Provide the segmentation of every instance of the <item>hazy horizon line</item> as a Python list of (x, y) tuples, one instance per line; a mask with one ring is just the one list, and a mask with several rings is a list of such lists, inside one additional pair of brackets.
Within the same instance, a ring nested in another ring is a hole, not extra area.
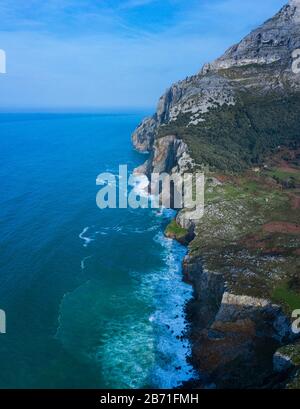
[(92, 107), (88, 108), (78, 107), (64, 107), (60, 108), (56, 107), (48, 107), (44, 108), (36, 107), (0, 107), (0, 114), (16, 114), (20, 113), (37, 114), (53, 114), (73, 114), (104, 114), (115, 113), (113, 114), (122, 113), (127, 113), (129, 114), (149, 112), (155, 112), (155, 107)]

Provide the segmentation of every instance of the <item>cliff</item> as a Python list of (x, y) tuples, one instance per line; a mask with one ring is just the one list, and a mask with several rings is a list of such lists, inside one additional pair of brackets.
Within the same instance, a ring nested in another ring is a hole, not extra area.
[(172, 134), (177, 136), (188, 144), (191, 156), (199, 163), (209, 165), (211, 169), (232, 170), (238, 171), (260, 161), (273, 148), (283, 143), (294, 143), (298, 136), (298, 130), (300, 77), (292, 71), (293, 62), (292, 53), (300, 47), (299, 0), (293, 0), (277, 14), (260, 27), (252, 32), (239, 43), (230, 48), (222, 57), (211, 63), (204, 66), (198, 74), (172, 85), (160, 99), (155, 114), (150, 118), (146, 118), (138, 127), (132, 137), (134, 145), (138, 151), (150, 151), (158, 137)]
[(300, 265), (299, 261), (300, 227), (300, 156), (299, 141), (300, 109), (300, 75), (293, 71), (293, 51), (300, 47), (300, 0), (292, 0), (273, 17), (225, 52), (223, 56), (202, 68), (199, 73), (175, 84), (160, 98), (156, 113), (142, 122), (131, 137), (137, 151), (149, 152), (149, 160), (136, 171), (149, 173), (154, 172), (182, 173), (200, 168), (205, 171), (206, 177), (204, 218), (196, 222), (187, 218), (183, 209), (167, 230), (169, 237), (179, 238), (183, 242), (189, 242), (189, 253), (184, 262), (184, 279), (194, 286), (194, 298), (187, 308), (187, 315), (191, 324), (189, 333), (192, 343), (192, 360), (200, 375), (199, 387), (282, 387), (298, 384), (289, 378), (297, 375), (293, 366), (278, 372), (278, 349), (295, 342), (296, 337), (291, 330), (291, 311), (300, 308)]

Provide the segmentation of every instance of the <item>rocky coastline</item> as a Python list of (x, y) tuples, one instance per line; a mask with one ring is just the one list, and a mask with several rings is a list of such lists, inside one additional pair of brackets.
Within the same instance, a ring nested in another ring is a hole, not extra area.
[[(300, 370), (299, 336), (292, 331), (292, 311), (300, 307), (300, 222), (300, 162), (299, 137), (295, 130), (300, 123), (292, 101), (300, 97), (300, 76), (294, 75), (291, 69), (292, 50), (300, 46), (300, 0), (291, 0), (279, 13), (226, 52), (221, 58), (203, 67), (199, 74), (173, 85), (160, 99), (155, 115), (142, 121), (132, 136), (133, 145), (140, 152), (149, 152), (149, 159), (136, 171), (145, 174), (166, 172), (172, 174), (201, 169), (205, 174), (205, 213), (202, 219), (196, 222), (189, 218), (187, 208), (179, 211), (175, 220), (166, 228), (166, 235), (188, 246), (188, 254), (183, 263), (183, 279), (194, 287), (194, 298), (186, 307), (192, 351), (191, 360), (200, 377), (191, 385), (198, 388), (299, 388)], [(208, 136), (220, 132), (226, 133), (241, 131), (242, 140), (234, 140), (235, 155), (221, 144), (212, 146)], [(257, 152), (249, 148), (249, 159), (240, 153), (244, 148), (244, 139), (251, 139)], [(259, 151), (261, 135), (268, 141), (277, 133), (281, 135), (270, 142), (270, 146)], [(245, 126), (240, 119), (245, 114), (248, 122)], [(269, 121), (276, 126), (271, 132)], [(264, 119), (259, 117), (264, 106)], [(279, 126), (285, 119), (284, 131)]]

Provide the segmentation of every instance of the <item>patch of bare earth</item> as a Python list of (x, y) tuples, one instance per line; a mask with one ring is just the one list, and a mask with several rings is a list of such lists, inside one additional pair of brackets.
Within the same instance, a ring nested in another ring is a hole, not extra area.
[(300, 225), (295, 223), (283, 222), (278, 222), (280, 221), (276, 222), (272, 222), (268, 223), (263, 226), (263, 231), (269, 233), (274, 233), (293, 234), (300, 234)]
[(258, 235), (252, 235), (245, 237), (241, 242), (242, 245), (249, 249), (258, 250), (265, 254), (283, 254), (287, 253), (288, 250), (284, 248), (274, 247), (270, 246), (269, 242), (270, 243), (272, 239), (272, 235), (263, 238)]
[(295, 194), (290, 193), (289, 196), (291, 200), (291, 205), (292, 209), (294, 209), (295, 210), (300, 208), (300, 196), (299, 196)]
[(285, 172), (291, 174), (297, 174), (299, 173), (299, 169), (294, 167), (291, 167), (288, 163), (284, 162), (283, 162), (279, 168), (280, 171)]

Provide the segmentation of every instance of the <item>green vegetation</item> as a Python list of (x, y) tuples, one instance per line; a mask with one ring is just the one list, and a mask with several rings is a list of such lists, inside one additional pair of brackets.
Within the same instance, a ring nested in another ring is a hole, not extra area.
[(165, 233), (167, 237), (173, 237), (179, 239), (185, 237), (188, 233), (188, 231), (177, 224), (176, 220), (174, 218), (166, 228)]
[(300, 369), (299, 371), (300, 363), (300, 343), (299, 341), (292, 344), (289, 344), (282, 347), (277, 350), (278, 353), (282, 356), (286, 357), (286, 359), (290, 361), (291, 367), (295, 369), (294, 370), (291, 374), (290, 379), (286, 386), (286, 389), (300, 389)]
[[(295, 389), (299, 390), (300, 388), (300, 371), (299, 369), (293, 377), (292, 381), (287, 385), (287, 389)], [(300, 357), (300, 351), (298, 351), (299, 355)]]
[[(202, 121), (195, 125), (191, 125), (191, 114), (180, 114), (175, 121), (159, 127), (158, 138), (172, 133), (187, 143), (191, 155), (199, 167), (206, 167), (205, 208), (204, 217), (196, 224), (196, 236), (189, 246), (192, 262), (200, 260), (204, 271), (221, 275), (229, 292), (271, 300), (282, 307), (288, 318), (293, 310), (300, 309), (300, 253), (299, 214), (300, 186), (300, 154), (297, 150), (300, 146), (300, 93), (288, 96), (288, 88), (280, 94), (268, 95), (257, 87), (257, 94), (253, 85), (253, 73), (250, 66), (223, 71), (222, 75), (235, 79), (241, 79), (241, 85), (247, 87), (247, 70), (252, 83), (250, 89), (255, 90), (236, 95), (236, 104), (232, 106), (216, 106), (200, 117)], [(290, 356), (298, 368), (300, 364), (300, 344), (285, 347), (281, 352)], [(167, 227), (166, 232), (170, 237), (184, 235), (184, 231), (174, 221)], [(300, 369), (288, 387), (300, 388)], [(262, 68), (270, 77), (273, 83), (274, 73), (271, 66)], [(255, 65), (255, 73), (259, 69)]]
[(291, 312), (297, 309), (300, 309), (300, 292), (297, 292), (295, 289), (291, 288), (289, 283), (285, 283), (275, 288), (272, 294), (272, 300), (281, 304), (285, 305), (289, 312)]
[(280, 348), (278, 351), (281, 354), (285, 356), (289, 357), (289, 358), (294, 366), (300, 366), (300, 342), (297, 342), (293, 344), (289, 344)]
[(279, 169), (275, 169), (270, 171), (272, 177), (277, 178), (281, 180), (284, 180), (290, 178), (290, 179), (294, 179), (300, 182), (300, 173), (297, 172), (297, 173), (287, 171)]
[(265, 173), (271, 177), (278, 183), (282, 185), (283, 187), (288, 188), (293, 188), (297, 187), (298, 184), (300, 184), (300, 172), (294, 172), (278, 168), (274, 168)]
[[(205, 197), (205, 215), (197, 224), (197, 235), (190, 245), (191, 255), (195, 257), (201, 257), (207, 270), (218, 273), (222, 273), (233, 292), (265, 298), (270, 298), (275, 286), (281, 286), (283, 282), (296, 275), (299, 270), (299, 258), (296, 253), (300, 246), (300, 235), (292, 234), (285, 230), (284, 223), (297, 224), (299, 220), (299, 209), (291, 208), (291, 200), (286, 192), (278, 186), (269, 183), (263, 175), (249, 171), (238, 176), (226, 176), (222, 184), (215, 183), (212, 177), (207, 177)], [(282, 230), (265, 231), (263, 226), (278, 221), (282, 222)], [(298, 290), (294, 285), (291, 290), (297, 294)]]
[(236, 105), (217, 107), (202, 116), (206, 120), (196, 125), (189, 125), (190, 118), (188, 114), (180, 115), (175, 122), (160, 127), (159, 137), (169, 134), (174, 134), (185, 140), (189, 147), (192, 155), (197, 163), (209, 165), (211, 170), (219, 170), (227, 172), (238, 172), (257, 164), (261, 164), (266, 156), (276, 150), (279, 145), (284, 145), (295, 149), (299, 142), (300, 95), (285, 97), (273, 96), (263, 97), (241, 94)]

